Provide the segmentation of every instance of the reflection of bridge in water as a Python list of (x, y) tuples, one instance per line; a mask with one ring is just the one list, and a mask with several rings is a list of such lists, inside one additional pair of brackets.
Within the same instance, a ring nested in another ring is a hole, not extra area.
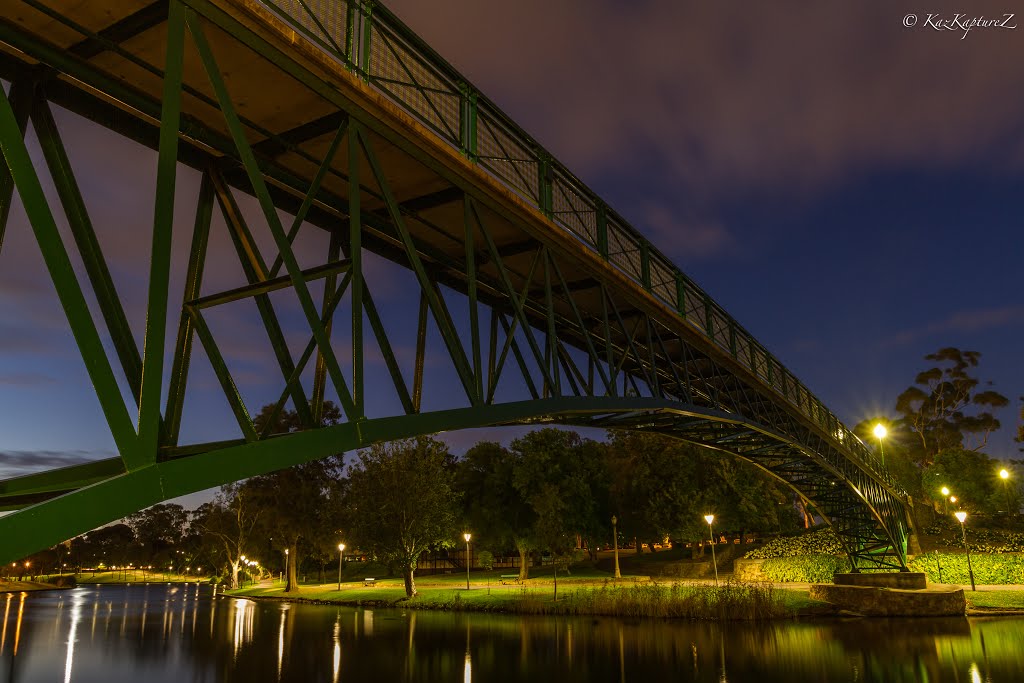
[[(0, 30), (0, 76), (13, 84), (0, 101), (0, 141), (7, 164), (0, 166), (0, 219), (6, 221), (14, 186), (22, 200), (120, 456), (0, 482), (0, 507), (19, 511), (0, 519), (0, 561), (8, 561), (162, 500), (386, 439), (478, 426), (555, 422), (569, 425), (654, 431), (739, 455), (789, 483), (834, 527), (857, 566), (905, 567), (908, 499), (860, 441), (743, 328), (621, 218), (384, 8), (369, 1), (328, 3), (185, 0), (116, 3), (25, 0), (6, 4)], [(51, 111), (54, 103), (158, 152), (147, 313), (140, 354)], [(279, 407), (292, 406), (307, 429), (284, 436), (257, 432), (232, 372), (232, 349), (215, 324), (225, 309), (245, 301), (270, 343), (282, 380)], [(179, 440), (193, 354), (206, 355), (243, 437), (189, 445)], [(194, 225), (176, 343), (167, 344), (172, 224), (184, 201), (174, 182), (184, 166), (200, 170), (203, 179), (188, 218)], [(233, 290), (209, 292), (202, 286), (211, 234), (221, 228), (216, 205), (247, 281)], [(30, 120), (61, 206), (49, 203), (22, 138)], [(416, 295), (403, 316), (400, 306), (379, 306), (382, 273)], [(288, 305), (305, 325), (308, 344), (290, 349), (281, 320)], [(342, 423), (320, 427), (325, 398), (341, 405)], [(273, 259), (264, 256), (250, 223), (273, 235)], [(300, 244), (312, 233), (325, 244), (308, 264)], [(73, 240), (62, 241), (54, 214), (66, 214)], [(245, 215), (255, 197), (260, 220)], [(103, 318), (98, 328), (86, 296)]]

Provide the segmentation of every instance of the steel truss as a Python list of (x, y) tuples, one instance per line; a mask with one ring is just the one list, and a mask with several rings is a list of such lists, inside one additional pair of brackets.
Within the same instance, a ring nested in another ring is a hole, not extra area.
[[(36, 0), (24, 4), (82, 34), (80, 42), (63, 49), (8, 21), (0, 23), (0, 75), (13, 84), (0, 103), (0, 248), (13, 193), (17, 189), (120, 456), (0, 482), (0, 508), (18, 511), (0, 519), (0, 562), (9, 561), (169, 498), (385, 440), (469, 427), (549, 422), (592, 427), (652, 431), (737, 455), (787, 483), (833, 525), (856, 568), (906, 568), (907, 499), (854, 436), (747, 334), (679, 273), (673, 308), (656, 294), (650, 271), (657, 252), (640, 240), (638, 277), (624, 276), (612, 250), (604, 212), (592, 243), (565, 232), (557, 203), (552, 195), (563, 172), (538, 173), (534, 203), (496, 190), (495, 171), (477, 145), (477, 107), (488, 103), (465, 86), (457, 129), (448, 131), (462, 155), (461, 166), (436, 149), (413, 124), (398, 125), (371, 106), (378, 102), (351, 83), (355, 96), (330, 84), (298, 55), (283, 51), (252, 21), (204, 0), (158, 1), (101, 30), (90, 30)], [(56, 103), (158, 151), (158, 166), (144, 347), (138, 349), (51, 110)], [(274, 411), (292, 406), (306, 429), (285, 435), (257, 429), (207, 316), (220, 305), (253, 300), (280, 371), (281, 389)], [(329, 110), (286, 130), (270, 129), (244, 116), (220, 61), (228, 46), (266, 64), (268, 69), (314, 94)], [(190, 366), (197, 342), (212, 368), (243, 438), (203, 444), (179, 443)], [(165, 350), (176, 173), (181, 163), (202, 171), (176, 343)], [(387, 330), (363, 269), (367, 252), (384, 257), (414, 274), (420, 310), (403, 331)], [(227, 291), (202, 293), (213, 212), (222, 214), (247, 284)], [(434, 325), (457, 380), (458, 408), (424, 411), (427, 326)], [(346, 4), (347, 28), (334, 44), (353, 83), (373, 72), (365, 56), (372, 26), (366, 5)], [(380, 356), (403, 412), (397, 415), (367, 416), (366, 357)], [(297, 358), (290, 352), (271, 292), (291, 290), (307, 324), (308, 341)], [(159, 95), (110, 76), (93, 61), (104, 53), (118, 54), (161, 83)], [(320, 265), (301, 269), (292, 246), (300, 229), (328, 231), (331, 242)], [(238, 203), (239, 193), (255, 197), (277, 252), (266, 260)], [(159, 26), (167, 39), (160, 67), (131, 54), (121, 44)], [(31, 121), (60, 204), (51, 207), (23, 137)], [(413, 167), (430, 176), (430, 192), (410, 193), (400, 180)], [(338, 396), (344, 423), (324, 427), (323, 407), (327, 395)], [(416, 339), (413, 368), (404, 367), (395, 349), (397, 338)], [(74, 243), (63, 242), (54, 212), (66, 215)], [(336, 322), (347, 314), (349, 337), (339, 344)], [(89, 312), (86, 293), (98, 303), (102, 328)], [(126, 405), (118, 387), (119, 376), (130, 389), (133, 405)], [(76, 275), (69, 252), (84, 264), (85, 283)], [(323, 280), (322, 300), (315, 301), (309, 284)], [(490, 158), (509, 165), (515, 155), (507, 150)], [(516, 401), (498, 399), (510, 386), (520, 393)], [(400, 83), (378, 79), (374, 87), (395, 90)], [(112, 341), (114, 363), (103, 349), (103, 334)], [(311, 390), (301, 379), (313, 364)], [(293, 217), (285, 226), (278, 210)]]

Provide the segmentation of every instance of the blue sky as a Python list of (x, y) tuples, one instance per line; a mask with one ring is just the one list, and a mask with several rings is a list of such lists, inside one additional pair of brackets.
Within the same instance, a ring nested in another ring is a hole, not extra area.
[[(459, 0), (395, 0), (389, 6), (698, 282), (848, 424), (890, 409), (899, 393), (925, 365), (922, 356), (946, 345), (981, 351), (980, 376), (1015, 402), (999, 415), (1005, 425), (986, 451), (995, 458), (1013, 456), (1016, 397), (1024, 394), (1021, 204), (1024, 155), (1024, 29), (974, 30), (966, 36), (902, 24), (912, 7), (878, 3), (821, 4), (781, 3), (738, 11), (721, 6), (649, 0), (633, 4), (588, 0), (488, 4)], [(16, 201), (0, 258), (0, 474), (111, 455), (114, 449), (20, 207)], [(66, 112), (55, 112), (137, 337), (143, 324), (150, 207), (155, 181), (155, 155)], [(267, 377), (269, 353), (252, 318), (228, 312), (210, 325), (235, 341), (231, 359), (252, 412), (275, 397), (279, 388)], [(231, 437), (238, 433), (208, 368), (198, 361), (184, 423), (189, 441)], [(198, 175), (182, 171), (176, 220), (174, 297), (180, 291)], [(410, 314), (401, 274), (371, 260), (377, 302), (394, 321)], [(225, 237), (215, 226), (207, 291), (242, 283)], [(446, 436), (458, 451), (483, 437), (507, 438), (509, 432), (476, 431)], [(291, 344), (302, 344), (296, 307), (280, 300)], [(298, 250), (312, 264), (325, 247), (324, 236), (310, 235)], [(428, 383), (442, 388), (454, 375), (440, 366), (428, 368)], [(379, 411), (394, 411), (395, 397), (383, 391), (373, 398)], [(972, 11), (1002, 15), (998, 4), (972, 3)], [(955, 6), (938, 1), (930, 11), (951, 13)], [(433, 408), (445, 405), (442, 391), (433, 392)], [(256, 221), (255, 206), (243, 200), (243, 210)]]

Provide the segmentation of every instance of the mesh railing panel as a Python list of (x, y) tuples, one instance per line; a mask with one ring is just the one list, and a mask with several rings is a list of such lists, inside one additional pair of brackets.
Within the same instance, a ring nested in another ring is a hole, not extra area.
[(564, 227), (586, 243), (592, 248), (596, 248), (597, 242), (597, 209), (592, 200), (578, 188), (574, 182), (557, 172), (552, 183), (552, 215), (554, 222)]
[(420, 58), (389, 28), (378, 23), (371, 27), (371, 49), (367, 76), (370, 81), (408, 109), (450, 143), (459, 144), (461, 94), (456, 86)]
[(478, 112), (477, 123), (477, 162), (512, 190), (535, 206), (539, 206), (539, 160), (536, 154), (527, 146), (519, 142), (513, 132), (508, 130), (501, 121), (501, 117), (482, 106)]
[(635, 237), (629, 233), (615, 220), (609, 219), (607, 223), (608, 253), (610, 262), (616, 266), (638, 284), (641, 280), (641, 267), (640, 246)]
[(678, 296), (676, 282), (676, 273), (670, 264), (657, 255), (653, 255), (650, 262), (651, 291), (674, 310), (678, 310)]

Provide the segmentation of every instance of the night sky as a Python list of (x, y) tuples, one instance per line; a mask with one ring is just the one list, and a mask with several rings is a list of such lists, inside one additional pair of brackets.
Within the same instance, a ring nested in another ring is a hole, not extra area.
[[(1024, 394), (1024, 299), (1021, 295), (1024, 158), (1024, 27), (939, 31), (924, 24), (954, 17), (957, 5), (936, 1), (923, 8), (899, 3), (762, 3), (738, 9), (715, 3), (582, 1), (483, 3), (467, 0), (392, 0), (388, 6), (712, 295), (849, 425), (887, 410), (926, 364), (922, 356), (948, 345), (982, 352), (979, 375), (1014, 402), (998, 414), (1004, 425), (985, 451), (996, 459), (1015, 455), (1016, 398)], [(0, 259), (0, 477), (114, 454), (113, 446), (17, 200)], [(142, 329), (156, 155), (63, 111), (56, 112), (138, 340)], [(196, 402), (186, 415), (186, 434), (192, 441), (237, 436), (223, 427), (232, 420), (207, 369), (197, 368)], [(280, 386), (264, 382), (266, 353), (246, 346), (254, 330), (240, 319), (218, 323), (237, 342), (238, 368), (251, 412), (276, 396)], [(181, 172), (174, 267), (184, 270), (198, 174)], [(380, 287), (373, 294), (396, 317), (410, 314), (402, 286)], [(210, 289), (240, 285), (240, 269), (226, 258), (208, 278)], [(457, 451), (488, 435), (505, 440), (511, 432), (478, 431), (445, 435)], [(1002, 17), (1008, 5), (971, 2), (969, 16)], [(210, 253), (228, 255), (224, 235)], [(182, 290), (180, 274), (171, 287), (173, 298)], [(30, 149), (39, 161), (38, 145), (30, 135)]]

